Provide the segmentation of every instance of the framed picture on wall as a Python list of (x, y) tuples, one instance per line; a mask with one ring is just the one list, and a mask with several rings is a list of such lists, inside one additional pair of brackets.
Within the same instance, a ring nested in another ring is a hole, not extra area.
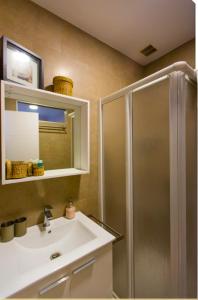
[(1, 62), (0, 71), (1, 79), (10, 81), (30, 87), (34, 88), (38, 88), (43, 89), (43, 63), (41, 57), (11, 40), (4, 36), (2, 36), (0, 40), (1, 44)]

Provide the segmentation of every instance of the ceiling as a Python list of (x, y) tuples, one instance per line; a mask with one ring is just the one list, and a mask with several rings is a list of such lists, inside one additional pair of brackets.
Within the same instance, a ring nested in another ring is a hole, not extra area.
[[(83, 30), (96, 38), (121, 52), (142, 65), (146, 65), (195, 37), (195, 4), (190, 0), (55, 0), (31, 0), (34, 2), (58, 16)], [(139, 52), (148, 45), (152, 44), (158, 51), (146, 57)]]

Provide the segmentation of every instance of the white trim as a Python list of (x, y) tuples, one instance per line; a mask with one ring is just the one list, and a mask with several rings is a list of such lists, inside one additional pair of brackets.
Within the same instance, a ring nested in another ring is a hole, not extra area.
[(64, 177), (77, 175), (81, 175), (88, 174), (88, 171), (86, 171), (74, 168), (68, 168), (66, 169), (49, 170), (45, 171), (45, 172), (43, 176), (31, 176), (19, 179), (9, 179), (7, 180), (2, 178), (2, 184), (5, 185), (9, 184), (25, 182), (42, 180), (54, 178)]
[(134, 93), (138, 91), (142, 90), (148, 87), (150, 87), (156, 84), (157, 83), (158, 83), (168, 78), (169, 76), (170, 75), (165, 75), (161, 77), (156, 79), (141, 86), (134, 89), (133, 90), (132, 92)]
[(178, 62), (171, 65), (140, 80), (111, 94), (102, 98), (102, 103), (109, 102), (116, 98), (118, 98), (139, 87), (152, 81), (169, 74), (175, 71), (182, 71), (189, 76), (192, 80), (196, 81), (196, 73), (186, 62), (182, 61), (180, 62)]
[(127, 237), (126, 239), (128, 251), (127, 255), (128, 257), (128, 288), (129, 290), (128, 295), (129, 299), (134, 297), (133, 274), (133, 171), (132, 173), (133, 167), (133, 158), (132, 153), (133, 149), (132, 140), (132, 129), (133, 131), (132, 122), (132, 93), (130, 93), (125, 96), (126, 106), (126, 227)]
[(5, 134), (4, 136), (5, 128), (5, 113), (4, 115), (5, 107), (5, 102), (3, 101), (2, 100), (3, 99), (5, 98), (5, 87), (2, 81), (1, 82), (1, 174), (1, 178), (5, 178)]
[(104, 179), (104, 171), (103, 167), (104, 163), (103, 156), (103, 120), (102, 103), (100, 98), (99, 103), (99, 169), (99, 189), (100, 215), (101, 220), (104, 222), (104, 183), (103, 185)]
[[(88, 102), (81, 107), (80, 116), (81, 120), (80, 127), (81, 132), (80, 135), (80, 150), (81, 148), (80, 155), (80, 168), (83, 170), (88, 170), (86, 171), (90, 172), (90, 103)], [(79, 153), (78, 147), (77, 145), (77, 150)]]
[(171, 297), (178, 297), (178, 287), (179, 283), (178, 272), (179, 267), (178, 254), (179, 251), (178, 248), (179, 243), (178, 238), (178, 230), (179, 232), (178, 223), (178, 179), (177, 175), (178, 169), (178, 161), (177, 138), (178, 130), (177, 132), (178, 122), (177, 118), (178, 114), (178, 110), (177, 112), (178, 107), (177, 103), (178, 99), (177, 90), (177, 73), (172, 73), (170, 77), (169, 98), (169, 139), (170, 167), (170, 247), (171, 245), (170, 252), (171, 276)]
[[(85, 149), (84, 155), (86, 157), (87, 161), (87, 166), (84, 167), (87, 169), (88, 173), (90, 173), (90, 158), (91, 160), (90, 155), (90, 142), (91, 144), (90, 137), (90, 103), (88, 100), (87, 106), (87, 110), (86, 114), (87, 113), (86, 117), (87, 123), (87, 140), (83, 142), (86, 144), (87, 144), (87, 153)], [(85, 148), (85, 146), (83, 147)]]
[(28, 95), (38, 98), (49, 99), (49, 100), (53, 99), (54, 101), (55, 97), (57, 101), (70, 104), (72, 101), (75, 105), (80, 106), (84, 104), (82, 103), (86, 103), (90, 101), (89, 100), (71, 96), (61, 94), (52, 92), (45, 90), (37, 89), (25, 86), (23, 86), (19, 84), (8, 81), (3, 81), (5, 85), (7, 91), (10, 95), (11, 97), (12, 93), (16, 95), (18, 94), (21, 98), (22, 94), (24, 96), (28, 96)]
[(185, 73), (177, 71), (171, 74), (170, 81), (170, 93), (169, 97), (170, 115), (170, 192), (170, 217), (171, 239), (171, 273), (172, 293), (172, 297), (182, 298), (186, 298), (187, 289), (186, 282), (187, 278), (186, 236), (186, 170), (186, 137), (185, 132), (186, 128), (185, 121), (186, 117), (184, 87)]
[(186, 94), (185, 79), (185, 74), (182, 72), (177, 72), (178, 90), (178, 102), (181, 102), (178, 106), (178, 175), (177, 173), (178, 179), (178, 219), (180, 231), (178, 232), (179, 236), (179, 254), (178, 252), (179, 258), (179, 292), (178, 297), (185, 298), (187, 295), (187, 252), (186, 233), (187, 227), (186, 229), (187, 224), (186, 211), (186, 107), (185, 98)]

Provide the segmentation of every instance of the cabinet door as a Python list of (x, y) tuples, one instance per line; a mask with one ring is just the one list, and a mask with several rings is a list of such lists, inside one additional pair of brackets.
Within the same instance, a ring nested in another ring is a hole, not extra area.
[(39, 291), (39, 298), (68, 298), (69, 296), (69, 276), (65, 276), (47, 285), (41, 289)]
[(62, 271), (51, 275), (33, 284), (13, 295), (12, 298), (69, 298), (69, 290), (70, 282), (69, 284), (70, 278), (68, 275), (68, 271), (63, 273)]
[(107, 246), (92, 254), (93, 255), (79, 261), (79, 263), (75, 265), (72, 271), (71, 279), (70, 284), (70, 298), (112, 298), (112, 257), (111, 246)]

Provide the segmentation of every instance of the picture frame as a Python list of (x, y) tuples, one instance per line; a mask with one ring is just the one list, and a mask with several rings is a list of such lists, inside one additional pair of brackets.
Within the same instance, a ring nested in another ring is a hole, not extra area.
[(43, 89), (43, 61), (41, 57), (29, 50), (12, 40), (4, 36), (0, 38), (1, 55), (0, 53), (0, 78), (3, 80), (9, 81), (23, 85), (34, 88)]

